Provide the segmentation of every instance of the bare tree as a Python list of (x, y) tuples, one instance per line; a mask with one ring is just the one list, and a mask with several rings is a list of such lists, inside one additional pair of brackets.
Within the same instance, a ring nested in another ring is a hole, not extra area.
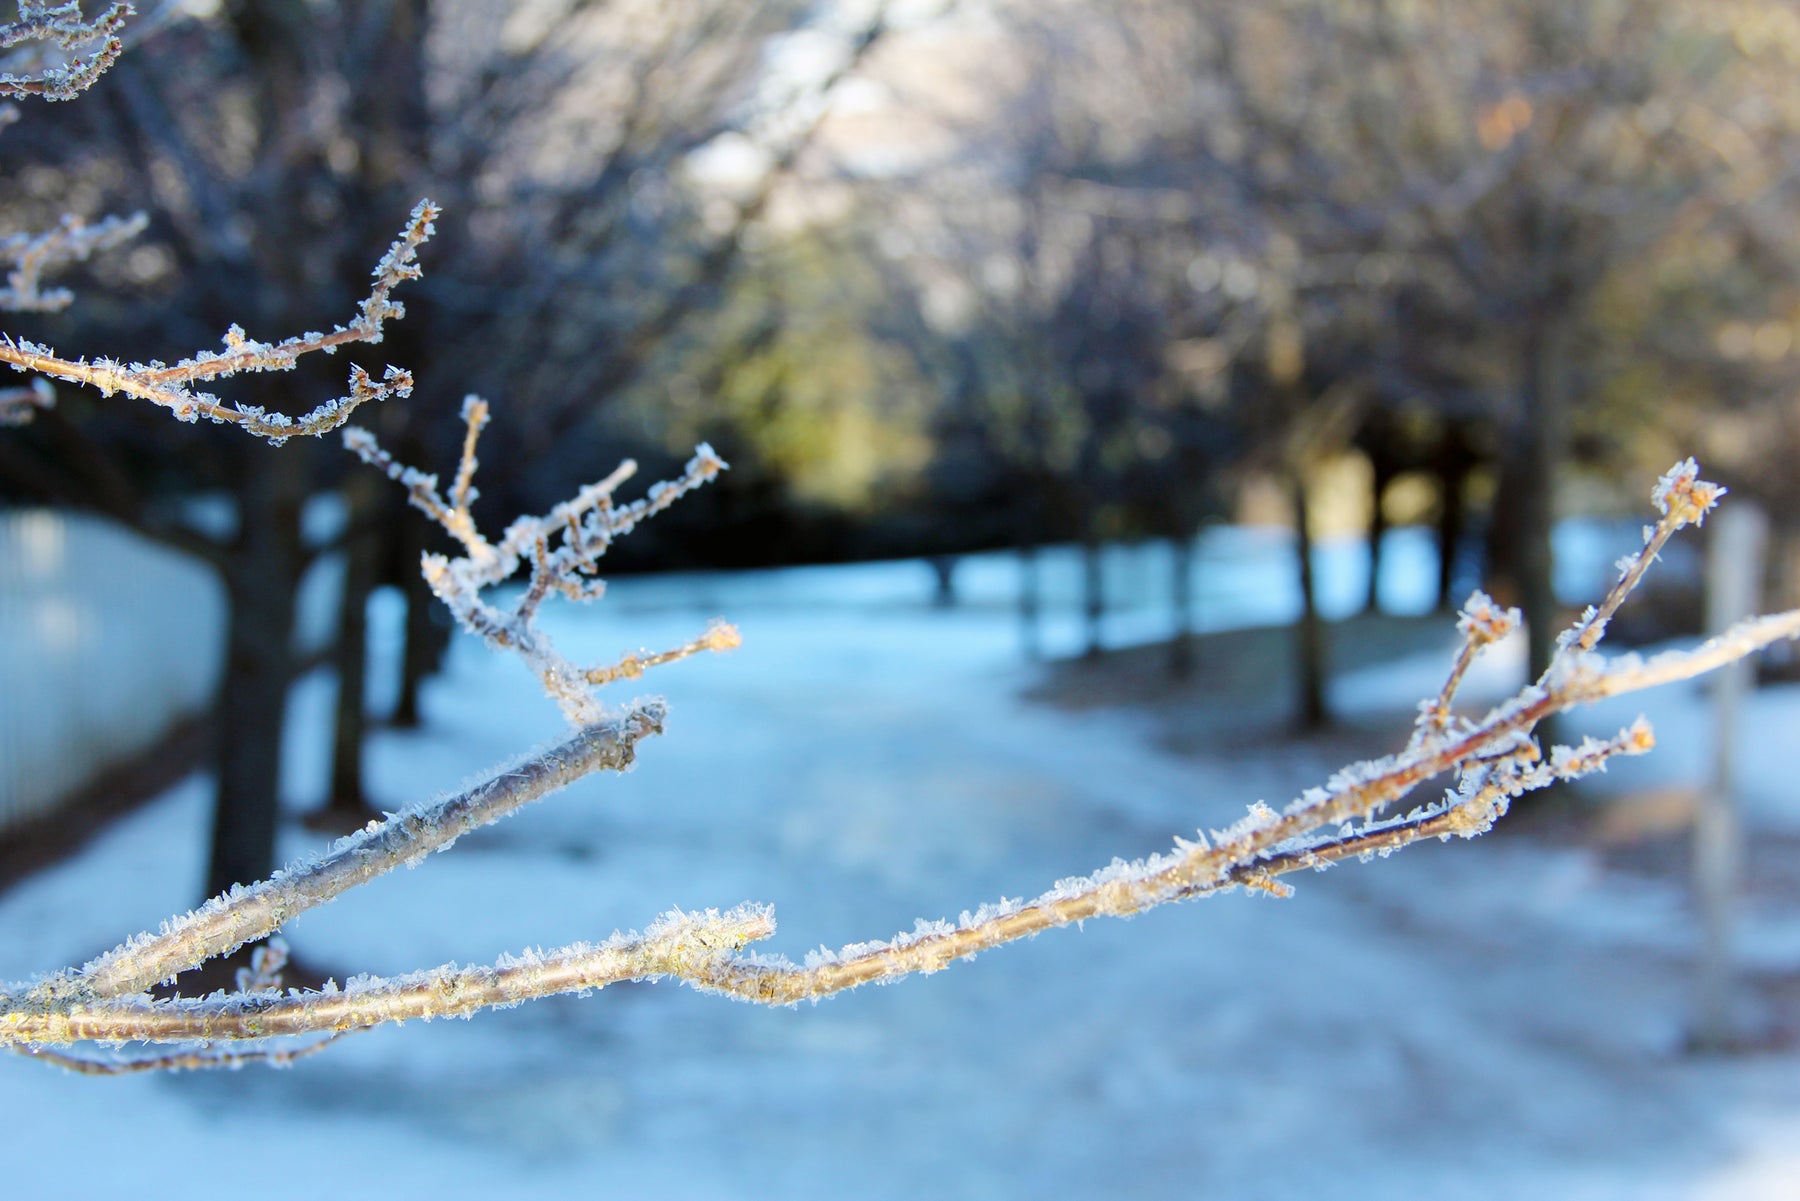
[(1627, 288), (1654, 294), (1689, 273), (1697, 247), (1767, 221), (1767, 206), (1790, 187), (1791, 133), (1763, 98), (1793, 89), (1774, 56), (1738, 34), (1758, 24), (1763, 4), (1723, 7), (1654, 0), (1587, 5), (1295, 3), (1235, 6), (1189, 28), (1199, 73), (1223, 86), (1224, 110), (1194, 134), (1228, 158), (1314, 259), (1358, 255), (1400, 307), (1377, 356), (1394, 385), (1427, 396), (1485, 391), (1503, 437), (1494, 569), (1527, 611), (1534, 666), (1549, 662), (1556, 625), (1549, 550), (1556, 488), (1526, 484), (1561, 478), (1579, 413), (1596, 409), (1608, 375), (1663, 356), (1655, 347), (1691, 342), (1692, 316), (1664, 307), (1656, 324), (1621, 319)]
[[(168, 21), (157, 40), (118, 64), (89, 104), (2, 149), (58, 169), (70, 188), (155, 197), (145, 243), (157, 304), (84, 308), (42, 336), (118, 347), (121, 359), (204, 343), (239, 318), (263, 331), (315, 329), (349, 306), (391, 220), (423, 193), (447, 196), (455, 215), (441, 231), (449, 269), (412, 294), (413, 320), (386, 334), (388, 352), (424, 379), (421, 407), (449, 408), (459, 387), (505, 385), (519, 435), (555, 475), (547, 449), (640, 371), (662, 339), (712, 303), (760, 203), (753, 194), (721, 229), (682, 172), (694, 151), (728, 134), (769, 140), (771, 161), (757, 187), (765, 198), (808, 135), (807, 104), (828, 79), (783, 102), (754, 103), (765, 39), (807, 18), (796, 5), (583, 3), (509, 8), (447, 0), (228, 3), (207, 23)], [(155, 497), (181, 460), (156, 431), (78, 400), (45, 415), (34, 457), (0, 445), (0, 463), (24, 492), (103, 510), (216, 566), (226, 585), (230, 617), (215, 746), (218, 796), (208, 892), (267, 875), (273, 866), (281, 723), (294, 674), (293, 599), (307, 565), (337, 549), (349, 558), (336, 658), (340, 700), (333, 798), (345, 826), (373, 815), (361, 792), (362, 610), (386, 563), (421, 552), (378, 492), (354, 488), (342, 539), (310, 546), (300, 536), (303, 504), (342, 476), (342, 467), (303, 451), (272, 457), (259, 445), (228, 446), (208, 458), (204, 484), (234, 498), (236, 531), (222, 540), (170, 519)], [(258, 396), (271, 412), (304, 412), (328, 384), (303, 357)], [(434, 450), (430, 435), (392, 409), (377, 419), (382, 436), (414, 458)], [(98, 224), (62, 235), (70, 254), (119, 230)], [(878, 22), (851, 39), (839, 71), (850, 70), (879, 34)], [(415, 586), (409, 631), (420, 639), (428, 594)]]

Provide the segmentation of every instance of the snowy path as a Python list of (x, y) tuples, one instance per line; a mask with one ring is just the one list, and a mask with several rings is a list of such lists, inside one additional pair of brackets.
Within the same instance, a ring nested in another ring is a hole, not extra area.
[[(1719, 1063), (1674, 1055), (1684, 1012), (1679, 896), (1661, 885), (1604, 876), (1586, 855), (1496, 837), (1303, 879), (1292, 901), (1228, 897), (1048, 935), (926, 979), (861, 991), (812, 1008), (766, 1011), (664, 985), (632, 986), (454, 1022), (369, 1032), (288, 1071), (89, 1081), (20, 1060), (0, 1060), (0, 1189), (10, 1196), (506, 1197), (905, 1197), (1218, 1196), (1276, 1198), (1778, 1198), (1800, 1193), (1800, 1065), (1792, 1055)], [(745, 650), (658, 674), (675, 716), (629, 778), (595, 780), (300, 921), (289, 932), (301, 955), (335, 970), (388, 972), (603, 935), (670, 909), (768, 900), (778, 907), (778, 952), (878, 936), (1167, 845), (1170, 835), (1227, 823), (1258, 797), (1280, 802), (1334, 767), (1304, 754), (1197, 764), (1158, 755), (1128, 716), (1079, 717), (1022, 706), (1007, 615), (979, 608), (947, 615), (904, 605), (730, 604), (725, 596), (670, 598), (667, 583), (651, 580), (564, 624), (574, 651), (593, 657), (680, 641), (720, 608), (742, 621)], [(89, 854), (0, 898), (0, 975), (13, 979), (93, 952), (192, 900), (205, 803), (195, 782), (110, 831)], [(393, 803), (446, 786), (556, 732), (558, 718), (513, 665), (460, 643), (421, 735), (383, 738), (374, 757), (374, 794)], [(317, 740), (327, 694), (304, 689), (294, 740)], [(1400, 688), (1400, 670), (1345, 687)], [(316, 796), (316, 782), (296, 774), (292, 795)]]

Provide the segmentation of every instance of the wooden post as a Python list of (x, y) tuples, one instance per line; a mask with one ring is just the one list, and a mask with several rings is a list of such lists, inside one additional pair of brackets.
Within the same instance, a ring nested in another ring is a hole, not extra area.
[[(1701, 930), (1696, 986), (1696, 1014), (1689, 1044), (1696, 1050), (1718, 1052), (1742, 1045), (1745, 1037), (1736, 1013), (1732, 945), (1732, 918), (1738, 896), (1743, 857), (1743, 832), (1733, 789), (1738, 716), (1745, 692), (1753, 685), (1754, 663), (1746, 658), (1721, 669), (1713, 676), (1715, 739), (1712, 781), (1698, 798), (1693, 831), (1693, 884)], [(1712, 518), (1706, 573), (1706, 628), (1711, 635), (1758, 611), (1764, 575), (1768, 525), (1766, 515), (1753, 504), (1739, 499)]]

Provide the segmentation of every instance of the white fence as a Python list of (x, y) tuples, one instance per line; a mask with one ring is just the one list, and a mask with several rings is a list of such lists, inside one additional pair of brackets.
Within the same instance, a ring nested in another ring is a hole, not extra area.
[(219, 674), (225, 606), (221, 586), (205, 566), (96, 517), (41, 509), (0, 509), (0, 829), (40, 812), (111, 764), (149, 747), (177, 721), (209, 703)]

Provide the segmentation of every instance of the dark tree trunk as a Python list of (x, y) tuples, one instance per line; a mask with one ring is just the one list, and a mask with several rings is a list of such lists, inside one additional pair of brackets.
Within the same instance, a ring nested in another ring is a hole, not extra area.
[[(284, 723), (294, 668), (293, 646), (295, 599), (304, 560), (299, 521), (310, 455), (304, 442), (280, 448), (244, 442), (232, 449), (239, 527), (225, 567), (229, 612), (225, 670), (219, 697), (216, 800), (206, 888), (209, 895), (265, 878), (274, 869)], [(253, 235), (252, 262), (260, 288), (247, 299), (265, 328), (281, 328), (293, 318), (293, 299), (315, 295), (325, 255), (301, 256), (294, 248), (316, 231), (315, 224), (301, 219), (295, 180), (314, 164), (301, 140), (282, 138), (306, 100), (303, 62), (292, 48), (304, 44), (305, 5), (287, 0), (280, 3), (230, 5), (221, 14), (247, 57), (259, 63), (249, 101), (261, 155), (256, 183), (234, 198)], [(292, 377), (271, 384), (261, 394), (286, 411), (303, 411), (302, 388)]]
[(1516, 580), (1520, 603), (1528, 629), (1530, 672), (1534, 680), (1549, 666), (1561, 621), (1554, 591), (1552, 538), (1555, 516), (1555, 495), (1566, 457), (1566, 417), (1568, 398), (1567, 320), (1546, 320), (1535, 322), (1528, 328), (1524, 350), (1522, 410), (1523, 421), (1518, 440), (1518, 463), (1512, 479), (1502, 481), (1516, 490), (1513, 499), (1518, 526), (1515, 548)]
[(1194, 538), (1192, 534), (1174, 538), (1171, 543), (1172, 559), (1171, 600), (1175, 627), (1169, 648), (1168, 671), (1173, 678), (1183, 680), (1192, 676), (1195, 666), (1193, 594), (1192, 573), (1196, 557)]
[(1038, 548), (1034, 542), (1025, 542), (1018, 547), (1019, 563), (1019, 615), (1022, 647), (1027, 658), (1034, 661), (1041, 659), (1043, 654), (1039, 627), (1042, 603), (1039, 575)]
[(1437, 483), (1438, 502), (1436, 533), (1438, 559), (1437, 606), (1440, 611), (1455, 608), (1462, 599), (1455, 595), (1457, 558), (1466, 520), (1466, 487), (1472, 458), (1461, 430), (1451, 428), (1440, 441), (1432, 464)]
[(1085, 658), (1097, 658), (1104, 648), (1102, 627), (1105, 605), (1103, 547), (1091, 524), (1084, 527), (1082, 547), (1083, 571), (1083, 605), (1086, 629)]
[[(1555, 516), (1555, 491), (1566, 461), (1566, 427), (1569, 398), (1569, 316), (1566, 306), (1547, 305), (1527, 326), (1521, 347), (1519, 416), (1502, 459), (1489, 536), (1490, 584), (1499, 600), (1519, 605), (1527, 628), (1529, 670), (1534, 680), (1547, 669), (1555, 650), (1555, 640), (1562, 623), (1554, 591), (1552, 538)], [(1546, 747), (1557, 741), (1559, 723), (1552, 718), (1540, 723), (1535, 734)]]
[(1316, 583), (1312, 560), (1313, 544), (1310, 528), (1310, 512), (1305, 481), (1302, 475), (1295, 473), (1291, 482), (1296, 528), (1296, 552), (1302, 611), (1296, 631), (1295, 662), (1299, 704), (1299, 722), (1303, 730), (1312, 731), (1323, 727), (1330, 721), (1325, 694), (1326, 673), (1324, 631), (1317, 604)]
[(936, 608), (947, 609), (955, 607), (956, 595), (954, 584), (954, 573), (957, 562), (957, 555), (941, 554), (930, 557), (928, 561), (934, 575), (935, 585), (933, 604)]
[(363, 750), (367, 730), (366, 695), (367, 675), (367, 607), (376, 584), (384, 548), (383, 531), (374, 524), (373, 517), (380, 506), (372, 487), (379, 482), (370, 472), (354, 474), (344, 488), (352, 534), (345, 547), (345, 572), (341, 596), (337, 636), (332, 657), (337, 689), (332, 763), (326, 809), (334, 818), (359, 823), (370, 815), (363, 784)]
[(399, 690), (389, 721), (395, 728), (417, 728), (422, 722), (420, 695), (423, 682), (441, 669), (450, 644), (453, 620), (424, 580), (420, 567), (432, 528), (424, 517), (391, 491), (385, 494), (384, 526), (390, 533), (385, 543), (391, 555), (385, 566), (384, 580), (398, 585), (404, 595), (406, 607)]
[(1364, 607), (1366, 612), (1373, 614), (1381, 612), (1380, 589), (1384, 537), (1388, 528), (1382, 500), (1395, 473), (1383, 457), (1377, 456), (1372, 459), (1371, 510), (1368, 533), (1369, 547), (1369, 573), (1367, 594)]
[(305, 454), (293, 446), (281, 449), (248, 446), (246, 480), (240, 491), (240, 529), (224, 570), (228, 602), (227, 650), (217, 718), (216, 801), (206, 888), (208, 896), (267, 877), (275, 867), (275, 838), (278, 819), (282, 736), (294, 659), (292, 648), (295, 602), (303, 558), (299, 522)]

